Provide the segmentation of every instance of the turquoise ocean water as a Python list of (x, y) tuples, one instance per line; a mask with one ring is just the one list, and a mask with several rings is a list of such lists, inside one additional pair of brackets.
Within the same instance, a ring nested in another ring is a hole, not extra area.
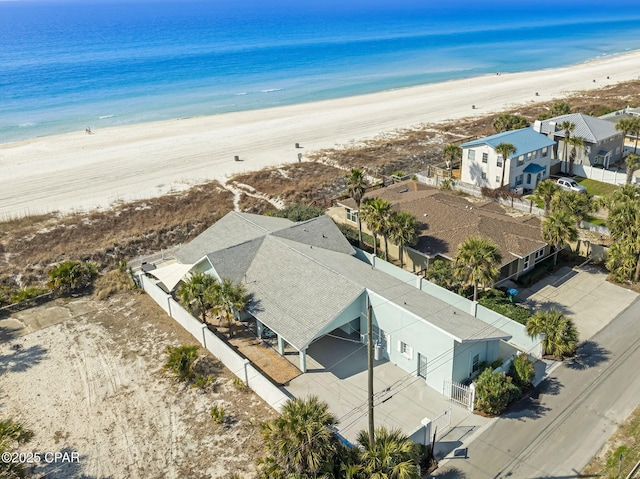
[(463, 1), (435, 2), (428, 0), (334, 0), (314, 1), (300, 0), (132, 1), (127, 2), (90, 1), (76, 2), (0, 1), (0, 143), (49, 134), (182, 117), (247, 110), (340, 97), (491, 73), (523, 71), (568, 65), (640, 48), (640, 15), (636, 0), (588, 1)]

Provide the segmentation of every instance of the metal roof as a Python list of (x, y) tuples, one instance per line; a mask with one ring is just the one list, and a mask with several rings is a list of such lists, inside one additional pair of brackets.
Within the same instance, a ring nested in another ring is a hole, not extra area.
[(535, 163), (531, 163), (527, 165), (523, 171), (525, 173), (536, 173), (541, 172), (545, 170), (545, 167), (542, 166)]
[(556, 143), (544, 135), (541, 134), (530, 127), (522, 129), (509, 131), (467, 142), (460, 145), (463, 149), (481, 145), (487, 145), (494, 149), (501, 143), (509, 143), (514, 145), (516, 149), (515, 153), (508, 157), (511, 158), (547, 147), (553, 146)]
[(580, 138), (585, 141), (591, 143), (596, 143), (618, 135), (623, 135), (615, 127), (615, 123), (580, 113), (573, 113), (571, 114), (563, 115), (542, 121), (540, 125), (540, 132), (546, 134), (553, 134), (560, 139), (564, 138), (564, 131), (560, 129), (560, 124), (566, 121), (573, 123), (576, 128), (571, 132), (571, 136)]

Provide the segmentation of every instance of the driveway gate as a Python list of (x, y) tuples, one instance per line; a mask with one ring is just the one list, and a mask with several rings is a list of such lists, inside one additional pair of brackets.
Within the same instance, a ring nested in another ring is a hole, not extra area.
[(443, 393), (450, 401), (462, 406), (472, 412), (474, 408), (475, 392), (475, 385), (473, 384), (466, 386), (451, 380), (445, 379)]

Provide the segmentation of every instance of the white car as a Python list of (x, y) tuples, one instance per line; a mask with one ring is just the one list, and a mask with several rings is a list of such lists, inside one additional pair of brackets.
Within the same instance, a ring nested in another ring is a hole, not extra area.
[(580, 185), (574, 180), (570, 178), (562, 177), (564, 178), (560, 178), (555, 182), (563, 189), (569, 191), (574, 191), (582, 193), (586, 193), (586, 189), (584, 186)]

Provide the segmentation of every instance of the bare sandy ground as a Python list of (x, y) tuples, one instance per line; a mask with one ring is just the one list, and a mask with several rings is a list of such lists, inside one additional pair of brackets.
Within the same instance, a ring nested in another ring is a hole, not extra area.
[(99, 130), (88, 136), (84, 131), (0, 145), (0, 218), (57, 211), (83, 210), (108, 206), (116, 201), (152, 197), (210, 179), (224, 180), (233, 174), (296, 161), (309, 151), (373, 137), (381, 133), (422, 124), (491, 113), (533, 102), (560, 98), (572, 92), (597, 88), (623, 81), (640, 78), (640, 51), (569, 67), (513, 74), (492, 75), (335, 100), (262, 110), (184, 119)]
[[(83, 300), (68, 304), (47, 305), (18, 314), (17, 320), (30, 323), (29, 315), (59, 315), (61, 322), (0, 344), (0, 416), (20, 419), (36, 433), (34, 439), (17, 452), (77, 452), (80, 462), (41, 464), (35, 470), (35, 477), (66, 478), (227, 478), (234, 472), (245, 478), (254, 476), (256, 454), (262, 450), (256, 427), (259, 421), (270, 419), (275, 413), (251, 392), (239, 392), (232, 386), (230, 373), (211, 360), (217, 386), (206, 392), (178, 384), (161, 371), (166, 346), (193, 343), (185, 332), (169, 318), (145, 295), (127, 295), (105, 302)], [(213, 424), (208, 411), (215, 404), (226, 408), (228, 421), (225, 425)]]

